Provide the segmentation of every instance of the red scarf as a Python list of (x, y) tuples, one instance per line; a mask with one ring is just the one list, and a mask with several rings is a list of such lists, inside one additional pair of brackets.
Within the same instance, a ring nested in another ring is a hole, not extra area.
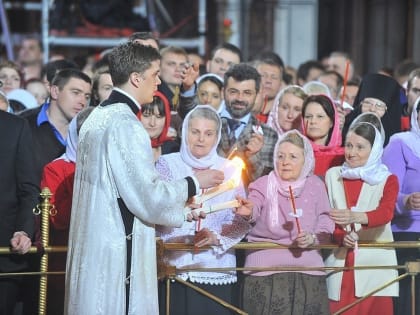
[[(171, 114), (169, 102), (164, 94), (159, 91), (154, 92), (154, 97), (158, 97), (159, 98), (163, 101), (164, 107), (165, 120), (165, 124), (161, 133), (157, 138), (151, 139), (151, 144), (153, 148), (159, 147), (160, 146), (165, 142), (172, 139), (167, 136), (168, 130), (170, 126), (171, 116)], [(138, 119), (141, 120), (141, 114), (142, 114), (141, 110), (140, 110), (137, 115)]]

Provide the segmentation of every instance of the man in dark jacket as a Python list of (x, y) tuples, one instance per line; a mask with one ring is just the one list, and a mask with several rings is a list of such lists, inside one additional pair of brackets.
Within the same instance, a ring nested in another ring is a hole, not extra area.
[[(37, 205), (39, 194), (39, 189), (34, 167), (34, 159), (30, 129), (26, 120), (0, 110), (0, 144), (2, 149), (0, 155), (0, 247), (10, 247), (15, 254), (0, 256), (0, 273), (16, 272), (25, 269), (27, 265), (26, 257), (22, 255), (28, 252), (31, 246), (31, 241), (34, 231), (34, 219), (32, 209)], [(17, 300), (21, 278), (15, 277), (0, 277), (0, 314), (12, 314)]]

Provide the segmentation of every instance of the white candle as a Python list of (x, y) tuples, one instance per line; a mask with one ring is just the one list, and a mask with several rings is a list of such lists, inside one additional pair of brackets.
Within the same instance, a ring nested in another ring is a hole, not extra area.
[(199, 213), (203, 211), (204, 212), (208, 214), (227, 209), (231, 208), (235, 208), (240, 206), (240, 204), (238, 200), (233, 200), (229, 201), (214, 205), (210, 205), (199, 208), (194, 209), (188, 208), (188, 207), (184, 209), (184, 219), (187, 220), (187, 216), (193, 211), (199, 215)]
[(235, 179), (231, 179), (225, 182), (206, 191), (204, 194), (197, 196), (194, 197), (194, 203), (199, 204), (200, 204), (220, 194), (235, 188), (237, 186), (236, 183)]
[(200, 204), (220, 194), (233, 189), (239, 186), (241, 178), (242, 170), (244, 168), (245, 164), (241, 158), (236, 157), (233, 159), (228, 161), (229, 164), (233, 166), (235, 170), (231, 178), (227, 181), (219, 185), (209, 189), (204, 193), (202, 195), (198, 195), (194, 196), (194, 203)]

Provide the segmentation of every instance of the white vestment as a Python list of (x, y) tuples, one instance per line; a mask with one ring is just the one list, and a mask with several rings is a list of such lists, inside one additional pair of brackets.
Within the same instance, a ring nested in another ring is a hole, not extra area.
[[(181, 226), (183, 222), (183, 209), (188, 196), (188, 186), (185, 178), (170, 183), (163, 181), (155, 170), (149, 136), (130, 108), (126, 104), (119, 103), (96, 108), (81, 127), (79, 138), (67, 261), (65, 314), (74, 315), (89, 315), (98, 314), (121, 315), (126, 314), (126, 282), (130, 287), (128, 315), (149, 315), (158, 314), (156, 256), (155, 251), (155, 224), (174, 226)], [(127, 237), (117, 198), (122, 199), (129, 210), (134, 216), (133, 233)], [(127, 258), (126, 243), (127, 239), (132, 241), (131, 262), (131, 275), (126, 280), (126, 266)]]

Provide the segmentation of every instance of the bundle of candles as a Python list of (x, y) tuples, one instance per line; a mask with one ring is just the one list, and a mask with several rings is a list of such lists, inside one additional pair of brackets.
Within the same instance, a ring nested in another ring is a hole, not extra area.
[[(196, 204), (202, 204), (211, 199), (227, 191), (234, 189), (239, 186), (240, 181), (243, 169), (245, 165), (242, 159), (238, 157), (235, 157), (227, 162), (235, 168), (235, 170), (230, 180), (223, 183), (208, 190), (203, 194), (194, 196), (193, 203)], [(211, 205), (205, 205), (199, 208), (193, 209), (189, 207), (184, 208), (184, 217), (186, 221), (189, 213), (193, 211), (199, 214), (200, 212), (211, 213), (219, 211), (230, 208), (234, 208), (240, 206), (239, 202), (235, 199), (236, 200), (227, 201), (219, 204)]]

